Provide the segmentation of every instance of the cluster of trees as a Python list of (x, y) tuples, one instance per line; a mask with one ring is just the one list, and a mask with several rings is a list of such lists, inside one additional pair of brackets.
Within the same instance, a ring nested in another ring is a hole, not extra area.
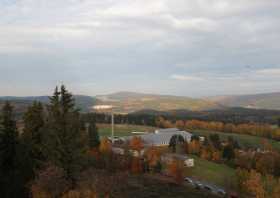
[[(28, 108), (23, 117), (24, 128), (20, 132), (17, 128), (13, 108), (9, 102), (6, 102), (1, 111), (0, 125), (0, 195), (5, 198), (28, 197), (31, 195), (35, 198), (62, 197), (71, 197), (72, 191), (79, 188), (80, 184), (86, 181), (86, 173), (83, 177), (83, 173), (89, 171), (93, 168), (100, 168), (102, 169), (94, 172), (101, 178), (96, 182), (91, 184), (97, 188), (91, 191), (98, 195), (108, 192), (99, 186), (110, 186), (104, 183), (106, 181), (99, 172), (105, 171), (108, 177), (119, 177), (115, 170), (121, 166), (122, 161), (108, 154), (111, 149), (110, 142), (106, 139), (100, 141), (97, 129), (94, 122), (84, 123), (79, 112), (76, 108), (73, 96), (66, 90), (65, 86), (61, 86), (59, 90), (57, 87), (48, 105), (43, 105), (39, 102), (35, 102)], [(91, 156), (94, 153), (102, 153), (100, 159), (100, 163), (96, 163)], [(89, 187), (86, 193), (91, 193)], [(84, 197), (92, 197), (90, 196), (81, 196)]]
[[(249, 135), (275, 139), (279, 140), (280, 138), (280, 130), (272, 128), (271, 125), (267, 124), (258, 124), (254, 123), (244, 124), (237, 124), (217, 122), (209, 122), (194, 120), (189, 120), (184, 123), (185, 128), (194, 130), (197, 129), (209, 130), (214, 131), (218, 131), (228, 133), (247, 134)], [(178, 121), (177, 124), (181, 125), (180, 121)]]
[(280, 156), (279, 152), (267, 149), (266, 151), (259, 152), (251, 150), (247, 151), (242, 151), (236, 152), (236, 154), (235, 165), (240, 168), (248, 170), (254, 170), (264, 175), (268, 175), (266, 174), (272, 175), (278, 177), (280, 176)]
[(204, 141), (200, 141), (199, 137), (197, 136), (192, 136), (191, 142), (189, 143), (186, 141), (184, 139), (181, 135), (173, 135), (170, 141), (169, 146), (173, 152), (187, 154), (192, 154), (197, 155), (204, 159), (211, 161), (220, 162), (229, 162), (231, 165), (235, 157), (235, 150), (240, 148), (238, 142), (236, 141), (231, 137), (229, 137), (227, 141), (221, 141), (219, 135), (217, 134), (213, 134), (208, 137), (205, 137)]
[(185, 120), (187, 121), (179, 120), (175, 121), (177, 122), (172, 122), (169, 120), (164, 119), (163, 117), (159, 117), (156, 123), (157, 126), (163, 128), (177, 127), (178, 128), (188, 130), (206, 130), (222, 132), (227, 133), (246, 134), (249, 135), (262, 137), (267, 138), (271, 138), (276, 140), (280, 140), (280, 129), (278, 128), (273, 128), (271, 125), (267, 124), (247, 123), (249, 124), (237, 124), (218, 122), (211, 122), (196, 120)]
[(240, 192), (242, 195), (242, 197), (267, 198), (278, 198), (280, 193), (280, 180), (270, 175), (262, 175), (254, 170), (238, 169), (237, 171), (237, 175), (238, 185)]

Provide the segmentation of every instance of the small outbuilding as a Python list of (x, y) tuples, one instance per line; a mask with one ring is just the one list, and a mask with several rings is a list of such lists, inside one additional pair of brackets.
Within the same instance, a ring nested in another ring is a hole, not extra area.
[(194, 160), (193, 158), (189, 158), (187, 155), (172, 153), (166, 153), (161, 156), (162, 163), (163, 162), (167, 164), (171, 164), (174, 160), (179, 161), (181, 161), (184, 165), (186, 167), (194, 167)]

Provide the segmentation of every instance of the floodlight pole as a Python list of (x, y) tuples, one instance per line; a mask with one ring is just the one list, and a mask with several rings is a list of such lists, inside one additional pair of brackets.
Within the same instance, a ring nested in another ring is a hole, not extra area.
[(114, 137), (115, 139), (114, 134), (114, 113), (112, 108), (111, 119), (111, 128), (112, 126), (111, 131), (111, 136), (112, 144), (114, 144)]
[(85, 127), (87, 135), (89, 135), (89, 131), (90, 123), (88, 121), (86, 124), (85, 122)]

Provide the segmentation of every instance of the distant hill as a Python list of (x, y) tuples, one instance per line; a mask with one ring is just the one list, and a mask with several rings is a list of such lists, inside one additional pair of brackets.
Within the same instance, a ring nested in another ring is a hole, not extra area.
[(261, 94), (245, 95), (227, 96), (223, 96), (209, 97), (204, 99), (211, 101), (215, 103), (218, 103), (225, 106), (232, 107), (242, 107), (256, 109), (263, 109), (280, 110), (280, 92), (275, 92), (277, 93), (267, 93)]
[(218, 109), (222, 107), (214, 102), (203, 99), (196, 99), (188, 97), (178, 96), (162, 95), (148, 94), (129, 92), (119, 92), (113, 94), (96, 96), (98, 100), (97, 104), (101, 105), (104, 104), (110, 104), (115, 106), (117, 112), (128, 113), (138, 111), (145, 109), (160, 111), (166, 111), (178, 109), (196, 110), (197, 111), (201, 110)]
[[(14, 107), (17, 114), (22, 114), (25, 110), (26, 112), (27, 107), (33, 103), (33, 101), (39, 101), (45, 104), (47, 104), (49, 101), (49, 96), (35, 96), (21, 97), (7, 96), (3, 96), (5, 97), (0, 97), (0, 109), (6, 100), (7, 102), (7, 100), (11, 102), (11, 103)], [(81, 95), (75, 95), (74, 97), (75, 99), (77, 108), (81, 109), (82, 112), (89, 112), (96, 101), (94, 97), (87, 96)]]
[[(199, 99), (181, 96), (162, 95), (138, 93), (134, 92), (118, 92), (113, 94), (103, 95), (99, 95), (95, 97), (80, 95), (74, 95), (77, 107), (81, 109), (82, 112), (91, 112), (94, 105), (114, 105), (116, 113), (148, 112), (151, 114), (166, 114), (167, 111), (170, 114), (187, 114), (200, 111), (217, 110), (224, 111), (231, 107), (240, 107), (249, 109), (257, 109), (280, 110), (280, 93), (270, 93), (250, 95), (223, 96), (210, 97)], [(49, 102), (49, 96), (39, 96), (17, 97), (5, 96), (7, 97), (0, 97), (0, 109), (4, 102), (4, 101), (9, 100), (13, 105), (17, 114), (22, 114), (33, 101), (39, 101), (45, 104)]]

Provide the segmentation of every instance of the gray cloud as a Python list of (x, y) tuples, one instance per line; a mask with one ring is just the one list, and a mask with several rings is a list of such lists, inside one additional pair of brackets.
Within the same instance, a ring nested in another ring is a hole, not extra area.
[[(279, 0), (238, 0), (234, 1), (226, 0), (138, 0), (134, 1), (124, 0), (117, 1), (109, 0), (100, 1), (92, 0), (58, 0), (54, 1), (40, 0), (19, 0), (8, 1), (0, 0), (0, 95), (32, 95), (46, 94), (56, 84), (62, 82), (70, 85), (75, 92), (85, 93), (91, 95), (114, 91), (126, 90), (196, 96), (236, 93), (279, 91), (278, 75), (280, 46), (276, 43), (280, 40), (279, 12), (280, 4)], [(233, 82), (237, 76), (239, 82)]]

